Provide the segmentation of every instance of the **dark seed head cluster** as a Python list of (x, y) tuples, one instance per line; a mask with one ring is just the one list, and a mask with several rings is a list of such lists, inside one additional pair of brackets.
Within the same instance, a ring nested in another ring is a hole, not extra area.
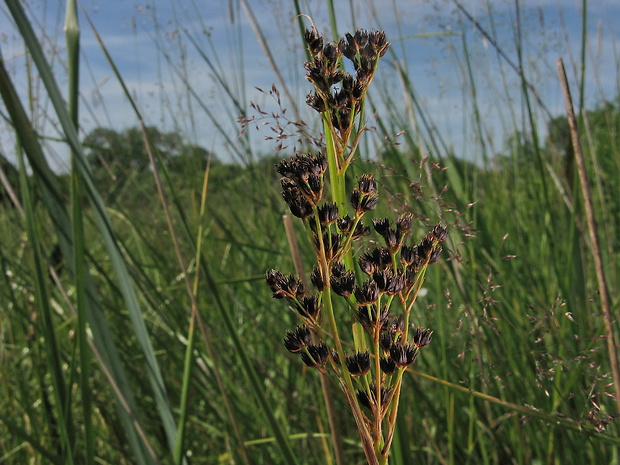
[[(421, 288), (427, 267), (439, 260), (442, 250), (441, 244), (447, 237), (447, 230), (438, 224), (419, 241), (412, 240), (413, 216), (407, 212), (394, 219), (376, 217), (371, 220), (366, 217), (377, 207), (379, 197), (377, 181), (372, 174), (361, 175), (347, 197), (343, 188), (341, 198), (325, 199), (328, 169), (344, 184), (344, 171), (355, 150), (356, 141), (347, 158), (334, 146), (349, 147), (349, 138), (380, 59), (386, 52), (389, 45), (383, 32), (358, 30), (355, 34), (346, 34), (338, 43), (326, 42), (313, 30), (308, 30), (304, 36), (312, 60), (305, 64), (306, 76), (315, 86), (307, 98), (308, 104), (322, 115), (334, 144), (323, 151), (295, 155), (276, 164), (276, 170), (281, 176), (282, 196), (292, 214), (303, 221), (316, 258), (310, 277), (311, 287), (307, 288), (300, 278), (273, 270), (266, 272), (266, 280), (276, 299), (285, 299), (302, 323), (284, 336), (284, 345), (291, 353), (299, 355), (304, 364), (334, 379), (345, 392), (363, 438), (367, 436), (374, 446), (364, 452), (386, 458), (395, 427), (396, 411), (388, 416), (389, 409), (397, 409), (403, 372), (416, 361), (420, 350), (431, 343), (432, 331), (410, 322), (413, 304)], [(353, 76), (344, 71), (343, 58), (352, 61), (355, 72)], [(363, 241), (373, 232), (374, 240)]]
[[(315, 90), (307, 96), (306, 103), (320, 113), (327, 114), (332, 127), (336, 129), (340, 136), (346, 138), (350, 135), (355, 116), (360, 112), (364, 96), (374, 76), (380, 58), (384, 56), (389, 46), (384, 32), (359, 30), (354, 34), (347, 33), (338, 43), (331, 42), (324, 44), (323, 38), (313, 30), (306, 30), (305, 38), (311, 58), (304, 66), (306, 70), (306, 78), (314, 84)], [(344, 72), (343, 59), (349, 60), (353, 65), (355, 71), (354, 75)]]
[[(358, 257), (359, 273), (347, 268), (342, 261), (344, 256), (351, 251), (351, 243), (370, 234), (371, 228), (363, 224), (365, 215), (374, 209), (378, 200), (377, 183), (372, 175), (362, 175), (350, 196), (353, 215), (341, 214), (336, 204), (324, 200), (322, 194), (325, 181), (324, 156), (319, 153), (294, 156), (277, 164), (276, 169), (282, 176), (283, 196), (292, 214), (302, 219), (310, 232), (317, 260), (310, 277), (313, 289), (306, 289), (298, 278), (273, 270), (267, 272), (266, 278), (275, 298), (287, 300), (304, 324), (285, 334), (284, 345), (289, 351), (299, 355), (305, 364), (340, 378), (345, 370), (356, 380), (367, 378), (367, 382), (360, 381), (356, 396), (360, 403), (376, 415), (382, 415), (388, 397), (394, 394), (394, 385), (390, 380), (416, 361), (419, 350), (430, 344), (432, 331), (409, 323), (408, 304), (421, 284), (419, 272), (439, 259), (442, 250), (441, 244), (447, 237), (446, 229), (437, 225), (417, 243), (411, 243), (412, 215), (405, 213), (392, 222), (387, 218), (374, 218), (370, 223), (379, 240)], [(323, 315), (326, 299), (343, 298), (346, 307), (350, 310), (341, 323), (346, 326), (352, 319), (360, 324), (367, 336), (366, 349), (345, 355), (343, 364), (338, 355)], [(374, 360), (378, 360), (379, 372), (374, 372)], [(375, 389), (369, 388), (370, 382), (374, 382)], [(377, 404), (377, 397), (381, 397), (381, 406)]]

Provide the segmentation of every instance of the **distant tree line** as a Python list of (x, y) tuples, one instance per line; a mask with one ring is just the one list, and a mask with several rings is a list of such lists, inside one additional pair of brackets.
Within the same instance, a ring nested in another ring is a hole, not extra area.
[[(109, 193), (123, 189), (129, 180), (150, 169), (150, 165), (143, 133), (139, 126), (126, 129), (118, 130), (106, 128), (95, 128), (84, 137), (82, 145), (98, 186)], [(620, 97), (612, 101), (606, 101), (587, 111), (580, 128), (584, 147), (588, 155), (591, 150), (596, 154), (600, 178), (608, 194), (620, 191), (620, 178), (618, 158), (620, 153)], [(153, 150), (159, 153), (170, 173), (192, 177), (203, 174), (210, 157), (212, 165), (219, 164), (216, 156), (200, 145), (189, 143), (178, 132), (164, 132), (150, 125), (145, 131)], [(572, 144), (566, 116), (559, 116), (549, 121), (547, 134), (542, 149), (548, 155), (557, 154), (564, 159), (565, 176), (570, 184), (574, 174)], [(534, 149), (531, 139), (522, 133), (515, 133), (506, 140), (507, 148), (518, 146), (519, 153), (526, 156), (519, 157), (517, 163), (527, 163), (532, 159), (526, 154), (532, 154)], [(18, 190), (18, 176), (15, 168), (0, 152), (0, 167), (14, 189)], [(0, 182), (0, 202), (4, 203), (8, 201), (5, 189)], [(235, 172), (242, 167), (228, 166), (219, 174), (225, 176), (228, 171)]]
[[(149, 162), (143, 131), (138, 127), (134, 127), (119, 131), (105, 128), (97, 128), (88, 133), (82, 142), (90, 165), (94, 172), (104, 172), (114, 178), (122, 177), (129, 171), (136, 171), (140, 172), (148, 168)], [(177, 132), (163, 132), (150, 125), (146, 130), (146, 135), (153, 150), (158, 151), (170, 171), (181, 171), (190, 166), (195, 170), (200, 170), (205, 168), (211, 153), (199, 145), (187, 143)]]

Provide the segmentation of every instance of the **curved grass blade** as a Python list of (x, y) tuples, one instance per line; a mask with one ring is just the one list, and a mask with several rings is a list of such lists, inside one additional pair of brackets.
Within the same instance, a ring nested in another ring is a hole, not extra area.
[(31, 435), (12, 420), (11, 418), (7, 417), (0, 413), (0, 422), (4, 423), (16, 437), (20, 438), (27, 443), (29, 447), (31, 447), (39, 453), (48, 463), (56, 465), (63, 465), (65, 462), (60, 458), (52, 454), (38, 442), (37, 438)]
[(39, 310), (46, 353), (46, 359), (51, 377), (55, 411), (58, 418), (57, 423), (61, 442), (60, 447), (64, 461), (68, 464), (74, 464), (73, 450), (74, 432), (73, 426), (69, 420), (70, 402), (63, 374), (60, 350), (57, 341), (54, 324), (52, 318), (52, 311), (49, 304), (49, 297), (47, 287), (47, 275), (45, 261), (40, 245), (38, 230), (35, 217), (33, 201), (26, 173), (23, 154), (19, 158), (20, 185), (22, 192), (24, 209), (28, 236), (32, 247), (34, 265), (35, 297), (34, 306)]
[[(76, 304), (78, 325), (77, 336), (79, 349), (80, 381), (81, 398), (83, 413), (85, 445), (84, 450), (84, 464), (89, 465), (94, 464), (94, 446), (95, 442), (92, 415), (92, 404), (90, 382), (90, 351), (88, 347), (87, 320), (86, 311), (87, 307), (85, 277), (85, 255), (84, 232), (82, 217), (83, 213), (81, 201), (81, 178), (75, 162), (76, 153), (72, 151), (71, 174), (72, 231), (74, 240), (74, 254), (73, 252)], [(65, 31), (67, 50), (69, 112), (74, 126), (77, 131), (78, 125), (80, 32), (77, 15), (77, 6), (74, 0), (67, 0), (66, 6)]]
[[(176, 429), (161, 378), (140, 311), (132, 282), (119, 250), (101, 198), (93, 183), (87, 163), (80, 146), (77, 134), (46, 59), (29, 22), (19, 2), (10, 0), (6, 3), (39, 71), (71, 149), (77, 154), (76, 163), (84, 179), (87, 195), (93, 206), (93, 211), (119, 280), (119, 284), (134, 324), (136, 335), (149, 366), (149, 377), (154, 387), (155, 394), (169, 439), (174, 438)], [(43, 199), (57, 229), (62, 252), (65, 257), (72, 257), (73, 240), (68, 226), (70, 222), (55, 177), (48, 166), (34, 132), (3, 66), (0, 81), (2, 95), (31, 164), (35, 178), (41, 183), (44, 194)], [(135, 404), (106, 322), (96, 301), (94, 287), (89, 283), (89, 322), (95, 341), (117, 389), (117, 399), (123, 407), (121, 416), (138, 463), (154, 463), (158, 462), (144, 435), (135, 411)]]
[[(209, 265), (203, 257), (200, 261), (203, 271), (207, 279), (208, 286), (215, 298), (218, 309), (223, 317), (226, 328), (232, 340), (244, 368), (252, 384), (253, 390), (260, 405), (263, 411), (266, 416), (276, 440), (282, 451), (287, 462), (292, 465), (296, 465), (297, 461), (291, 449), (286, 436), (274, 414), (273, 409), (269, 403), (263, 391), (263, 387), (253, 367), (246, 349), (240, 340), (229, 314), (229, 310), (225, 307), (220, 297), (217, 285), (211, 273)], [(101, 45), (103, 51), (107, 58), (135, 113), (143, 124), (143, 120), (140, 113), (114, 63), (100, 39), (98, 39)], [(187, 234), (190, 236), (187, 224), (182, 222)], [(93, 25), (93, 32), (98, 36)], [(165, 168), (162, 172), (166, 173)], [(144, 140), (148, 143), (148, 139)]]
[[(119, 409), (120, 417), (128, 437), (128, 441), (138, 463), (142, 465), (159, 463), (146, 440), (141, 423), (137, 416), (134, 400), (108, 325), (98, 301), (92, 280), (85, 275), (88, 309), (87, 313), (89, 325), (93, 334), (93, 343), (102, 366), (112, 385)], [(47, 164), (41, 148), (37, 141), (37, 136), (29, 121), (6, 72), (3, 61), (0, 61), (0, 92), (32, 168), (34, 177), (42, 192), (42, 201), (49, 213), (57, 234), (63, 256), (71, 258), (73, 245), (70, 227), (70, 217), (64, 206), (62, 195), (55, 176)], [(70, 270), (74, 274), (73, 261), (68, 260)]]

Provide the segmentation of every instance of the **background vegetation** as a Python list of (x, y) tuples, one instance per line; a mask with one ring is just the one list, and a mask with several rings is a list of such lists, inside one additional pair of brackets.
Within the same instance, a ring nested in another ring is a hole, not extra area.
[[(273, 163), (299, 149), (311, 150), (320, 134), (310, 121), (299, 123), (276, 87), (264, 94), (276, 109), (265, 111), (240, 97), (219, 66), (210, 68), (228, 105), (229, 122), (243, 116), (234, 133), (221, 131), (236, 159), (222, 158), (176, 132), (147, 126), (138, 106), (134, 106), (135, 124), (122, 130), (101, 126), (81, 134), (76, 129), (79, 90), (72, 76), (79, 63), (72, 51), (79, 43), (74, 4), (67, 2), (67, 54), (63, 56), (70, 90), (61, 92), (48, 64), (61, 57), (42, 49), (21, 2), (6, 0), (6, 6), (23, 41), (30, 65), (28, 78), (46, 97), (25, 99), (2, 61), (2, 116), (15, 135), (18, 164), (2, 159), (0, 276), (0, 463), (80, 463), (336, 464), (317, 374), (306, 369), (282, 347), (282, 335), (296, 323), (294, 314), (272, 300), (263, 276), (266, 269), (294, 270), (281, 217), (285, 212)], [(462, 97), (470, 109), (465, 116), (474, 159), (458, 158), (447, 136), (437, 129), (405, 66), (394, 59), (383, 67), (402, 84), (397, 92), (389, 80), (370, 89), (374, 116), (351, 175), (374, 172), (379, 180), (382, 203), (375, 215), (411, 210), (419, 221), (412, 237), (419, 238), (437, 221), (448, 225), (450, 236), (441, 264), (428, 271), (425, 296), (419, 299), (413, 320), (434, 330), (433, 340), (408, 374), (391, 463), (477, 463), (552, 464), (617, 463), (620, 437), (598, 286), (566, 117), (547, 114), (527, 73), (524, 38), (517, 22), (510, 56), (494, 42), (499, 58), (521, 83), (501, 91), (518, 95), (500, 150), (493, 143), (477, 96), (474, 54), (455, 38), (451, 44), (465, 48), (454, 54), (463, 70)], [(575, 96), (608, 283), (614, 314), (618, 314), (620, 239), (620, 99), (611, 96), (586, 109), (583, 74), (577, 73)], [(70, 171), (54, 173), (44, 155), (50, 141), (38, 129), (47, 117), (56, 123), (58, 140), (73, 151)], [(342, 400), (337, 398), (345, 464), (364, 463), (353, 421)], [(492, 8), (482, 25), (459, 2), (453, 2), (463, 31), (478, 28), (493, 38)], [(249, 132), (267, 122), (276, 155), (254, 149)], [(206, 63), (217, 63), (217, 53), (188, 33), (183, 39), (200, 49)], [(402, 37), (387, 31), (393, 49), (404, 45)], [(583, 30), (583, 43), (580, 66), (589, 59)], [(209, 113), (196, 94), (191, 107)], [(258, 40), (272, 24), (256, 24)], [(312, 252), (300, 238), (307, 264)], [(109, 57), (116, 80), (126, 85)], [(302, 67), (302, 61), (275, 66)]]

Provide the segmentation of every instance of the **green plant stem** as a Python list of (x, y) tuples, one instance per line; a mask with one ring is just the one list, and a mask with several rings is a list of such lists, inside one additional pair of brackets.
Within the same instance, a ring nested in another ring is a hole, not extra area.
[(195, 342), (195, 313), (193, 310), (188, 331), (187, 345), (184, 362), (182, 383), (181, 394), (181, 398), (179, 407), (180, 411), (177, 429), (177, 437), (173, 454), (173, 463), (180, 465), (183, 458), (183, 446), (185, 434), (185, 427), (187, 419), (187, 410), (189, 395), (189, 384), (190, 386), (194, 346)]
[[(70, 397), (63, 376), (61, 357), (54, 326), (47, 287), (47, 273), (36, 224), (31, 188), (28, 183), (23, 155), (19, 155), (19, 163), (20, 185), (23, 197), (22, 201), (26, 215), (26, 223), (28, 235), (32, 248), (35, 283), (35, 299), (34, 304), (40, 315), (42, 334), (45, 346), (45, 358), (51, 378), (52, 392), (57, 419), (56, 425), (60, 439), (59, 447), (62, 452), (62, 456), (65, 462), (70, 465), (74, 464), (72, 426), (68, 420), (70, 413)], [(18, 146), (18, 153), (22, 152)]]
[[(180, 411), (177, 429), (177, 438), (173, 455), (174, 464), (180, 464), (182, 456), (189, 394), (195, 337), (195, 326), (198, 308), (192, 305), (191, 317), (188, 332), (188, 341), (184, 364), (183, 378), (181, 392)], [(200, 218), (197, 237), (196, 254), (196, 263), (200, 263), (200, 259), (202, 247), (202, 233), (205, 209), (210, 163), (209, 159), (203, 180), (203, 185), (200, 208)], [(199, 269), (197, 269), (194, 279), (192, 291), (194, 295), (198, 295)], [(242, 450), (246, 449), (241, 445)]]
[[(193, 305), (188, 333), (188, 341), (184, 364), (183, 379), (181, 393), (180, 411), (177, 430), (177, 439), (175, 444), (174, 455), (173, 459), (175, 464), (181, 464), (187, 412), (193, 355), (195, 340), (195, 324), (198, 317), (198, 308)], [(204, 217), (206, 205), (206, 198), (210, 167), (211, 160), (209, 159), (203, 180), (203, 185), (200, 208), (200, 219), (197, 237), (196, 254), (196, 263), (200, 263), (200, 259), (202, 248), (202, 233)], [(199, 268), (195, 274), (192, 292), (197, 296), (199, 279)], [(248, 462), (247, 455), (245, 452), (245, 446), (241, 442), (240, 449), (247, 465)]]
[[(328, 120), (328, 115), (323, 114), (323, 120), (326, 143), (326, 148), (328, 164), (328, 168), (333, 200), (338, 207), (341, 215), (347, 211), (346, 182), (346, 166), (340, 167), (340, 157), (337, 149), (335, 145), (335, 139), (331, 125)], [(358, 351), (365, 351), (366, 345), (363, 329), (359, 323), (354, 319), (352, 323), (352, 329), (355, 349)], [(350, 247), (343, 257), (343, 261), (347, 270), (354, 270), (354, 264), (353, 255)]]
[[(90, 382), (90, 351), (88, 343), (87, 324), (87, 304), (85, 274), (85, 252), (82, 204), (82, 183), (76, 158), (78, 155), (76, 151), (71, 150), (71, 181), (72, 227), (74, 242), (73, 254), (77, 321), (77, 335), (79, 351), (80, 369), (80, 387), (84, 424), (84, 464), (89, 465), (94, 463), (95, 450), (94, 452), (95, 437), (92, 418), (92, 404)], [(74, 0), (66, 0), (65, 32), (67, 48), (68, 88), (68, 102), (69, 112), (74, 128), (78, 131), (79, 95), (79, 66), (80, 32), (77, 15), (77, 6)]]
[[(332, 443), (337, 465), (344, 465), (342, 441), (341, 433), (338, 426), (337, 415), (333, 398), (332, 389), (329, 380), (326, 376), (319, 376), (331, 433)], [(302, 258), (292, 221), (289, 214), (283, 216), (283, 221), (285, 228), (291, 254), (297, 274), (305, 286), (307, 286), (307, 281), (303, 265)], [(312, 241), (312, 233), (308, 223), (305, 221), (306, 229), (309, 235), (309, 240)], [(315, 219), (318, 212), (315, 209)]]
[(378, 465), (372, 442), (372, 437), (369, 432), (365, 422), (364, 415), (359, 406), (350, 374), (345, 363), (345, 355), (339, 335), (331, 297), (331, 289), (328, 282), (323, 292), (324, 304), (324, 308), (327, 313), (328, 321), (331, 329), (338, 354), (341, 363), (343, 388), (346, 396), (354, 415), (359, 432), (366, 457), (370, 465)]
[(384, 444), (383, 450), (380, 457), (380, 465), (386, 465), (388, 462), (389, 452), (393, 439), (396, 427), (396, 422), (399, 405), (400, 394), (402, 383), (402, 377), (405, 370), (401, 369), (398, 373), (394, 385), (394, 396), (391, 405), (390, 414), (387, 423), (387, 438)]
[(327, 5), (330, 21), (330, 23), (332, 31), (332, 37), (334, 41), (338, 40), (337, 22), (336, 20), (337, 16), (334, 8), (334, 4), (333, 0), (327, 0)]
[[(197, 320), (207, 352), (214, 366), (214, 372), (220, 393), (221, 393), (241, 450), (244, 451), (243, 441), (241, 435), (232, 406), (225, 389), (220, 372), (221, 370), (219, 366), (212, 346), (211, 339), (208, 329), (205, 324), (198, 311), (198, 304), (196, 294), (192, 288), (188, 272), (182, 254), (175, 227), (174, 227), (170, 210), (161, 179), (159, 174), (158, 165), (155, 160), (144, 122), (139, 112), (137, 113), (141, 126), (146, 150), (153, 170), (153, 174), (161, 203), (167, 222), (176, 256), (183, 275), (184, 281), (192, 306), (192, 316)], [(174, 441), (173, 453), (177, 446), (178, 438), (178, 431), (177, 436)], [(163, 165), (160, 154), (157, 152), (159, 165)], [(179, 458), (185, 463), (185, 457)], [(203, 188), (203, 196), (206, 192)], [(245, 451), (241, 453), (245, 456)], [(128, 94), (127, 98), (131, 98)]]
[(382, 433), (382, 404), (381, 389), (382, 385), (381, 380), (381, 372), (380, 363), (381, 359), (380, 354), (380, 316), (381, 308), (380, 301), (376, 301), (377, 309), (376, 321), (374, 331), (374, 336), (373, 345), (375, 365), (375, 378), (376, 400), (376, 406), (374, 430), (375, 450), (376, 457), (380, 457), (381, 453)]
[(408, 336), (409, 324), (409, 317), (413, 306), (422, 287), (424, 280), (428, 264), (428, 259), (427, 262), (421, 269), (418, 274), (414, 283), (415, 289), (414, 293), (409, 303), (404, 306), (405, 309), (403, 313), (404, 323), (403, 340), (406, 341)]
[(341, 214), (343, 214), (347, 211), (346, 192), (346, 187), (344, 181), (345, 169), (341, 167), (340, 158), (331, 126), (328, 121), (329, 115), (323, 114), (323, 121), (326, 143), (326, 152), (328, 163), (328, 168), (333, 200), (338, 207)]
[[(387, 439), (383, 448), (384, 453), (381, 454), (381, 460), (386, 460), (380, 465), (387, 465), (388, 455), (395, 431), (401, 390), (403, 370), (399, 370), (394, 386), (394, 392), (393, 399), (390, 406), (390, 414), (388, 420)], [(414, 283), (415, 291), (409, 303), (402, 297), (401, 304), (404, 308), (403, 315), (404, 327), (402, 339), (406, 342), (408, 338), (409, 318), (413, 304), (416, 300), (423, 283), (428, 263), (429, 258), (419, 272)]]

